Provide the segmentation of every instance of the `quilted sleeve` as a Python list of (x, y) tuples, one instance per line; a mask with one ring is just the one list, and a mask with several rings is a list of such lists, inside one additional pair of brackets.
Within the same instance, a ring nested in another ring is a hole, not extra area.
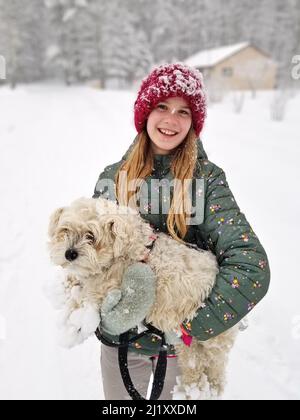
[(197, 337), (201, 342), (216, 336), (237, 324), (241, 319), (247, 315), (266, 294), (269, 286), (270, 278), (270, 272), (268, 260), (265, 250), (246, 219), (245, 215), (241, 212), (229, 187), (222, 169), (213, 164), (212, 169), (207, 179), (205, 198), (205, 211), (203, 224), (197, 226), (197, 232), (208, 248), (216, 255), (219, 267), (219, 271), (214, 288), (202, 307), (197, 311), (197, 315), (192, 320), (188, 320), (182, 324), (191, 335)]

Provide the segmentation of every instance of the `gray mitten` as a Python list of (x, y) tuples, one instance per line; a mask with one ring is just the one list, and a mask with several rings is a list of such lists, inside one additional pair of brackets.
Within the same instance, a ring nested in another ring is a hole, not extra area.
[(154, 302), (155, 298), (155, 275), (151, 268), (146, 263), (135, 263), (127, 268), (124, 274), (122, 282), (121, 289), (115, 289), (109, 292), (101, 307), (101, 325), (106, 332), (112, 335), (119, 335), (137, 326), (146, 316)]

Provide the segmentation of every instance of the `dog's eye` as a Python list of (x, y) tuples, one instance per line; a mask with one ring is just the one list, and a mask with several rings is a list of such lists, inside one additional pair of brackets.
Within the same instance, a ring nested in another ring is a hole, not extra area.
[(86, 235), (86, 239), (92, 243), (96, 242), (95, 241), (95, 238), (93, 233), (92, 232), (88, 232)]
[(65, 228), (62, 228), (64, 229), (60, 229), (57, 233), (56, 236), (58, 240), (64, 240), (67, 235), (68, 237), (69, 231), (69, 230)]

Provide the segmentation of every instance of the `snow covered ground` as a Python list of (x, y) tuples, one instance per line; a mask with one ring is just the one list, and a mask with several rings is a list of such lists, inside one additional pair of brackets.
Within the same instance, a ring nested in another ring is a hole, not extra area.
[[(98, 176), (105, 166), (119, 160), (135, 137), (132, 111), (135, 92), (101, 91), (87, 87), (66, 88), (56, 84), (21, 86), (12, 92), (5, 87), (0, 88), (0, 194), (1, 198), (0, 307), (0, 399), (103, 399), (99, 359), (100, 347), (94, 336), (73, 350), (61, 349), (56, 343), (56, 314), (44, 294), (43, 285), (52, 279), (55, 271), (48, 259), (46, 244), (49, 215), (55, 208), (81, 196), (91, 196)], [(299, 273), (296, 266), (299, 257), (297, 241), (299, 206), (299, 123), (300, 93), (290, 100), (284, 122), (271, 122), (269, 104), (272, 98), (272, 93), (260, 92), (254, 101), (248, 94), (242, 114), (234, 114), (232, 99), (228, 96), (223, 102), (209, 107), (207, 123), (202, 138), (209, 159), (225, 170), (229, 184), (238, 203), (268, 253), (271, 269), (271, 287), (267, 296), (249, 316), (250, 328), (241, 334), (231, 355), (225, 399), (300, 399), (300, 294)]]

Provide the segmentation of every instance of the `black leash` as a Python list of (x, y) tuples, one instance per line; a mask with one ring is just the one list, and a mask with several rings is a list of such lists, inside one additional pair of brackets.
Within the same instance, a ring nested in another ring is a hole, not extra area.
[(161, 338), (161, 346), (154, 376), (150, 400), (157, 400), (160, 396), (163, 389), (167, 365), (167, 348), (164, 333), (154, 327), (150, 324), (144, 324), (148, 329), (130, 339), (129, 338), (129, 332), (126, 332), (120, 335), (120, 342), (116, 343), (112, 343), (104, 337), (99, 327), (97, 329), (95, 333), (98, 339), (105, 345), (112, 347), (118, 347), (118, 358), (120, 371), (124, 385), (128, 393), (133, 400), (145, 400), (146, 398), (142, 397), (136, 389), (131, 379), (128, 368), (128, 351), (129, 345), (149, 333), (157, 335)]

